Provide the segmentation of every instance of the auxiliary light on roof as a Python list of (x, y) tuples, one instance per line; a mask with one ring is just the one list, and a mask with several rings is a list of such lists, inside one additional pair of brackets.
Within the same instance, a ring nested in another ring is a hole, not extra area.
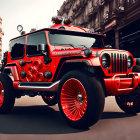
[(72, 23), (71, 17), (68, 18), (64, 17), (66, 18), (59, 16), (54, 16), (56, 17), (52, 17), (52, 22), (55, 24), (61, 24), (68, 25)]

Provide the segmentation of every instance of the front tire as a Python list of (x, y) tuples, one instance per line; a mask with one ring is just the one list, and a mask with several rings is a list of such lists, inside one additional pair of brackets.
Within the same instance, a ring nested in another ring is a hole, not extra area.
[(12, 109), (14, 105), (15, 101), (15, 97), (14, 92), (12, 80), (6, 75), (7, 74), (2, 73), (0, 75), (0, 113), (9, 113)]
[(96, 123), (101, 117), (104, 107), (104, 99), (105, 101), (104, 92), (101, 83), (94, 77), (90, 77), (86, 74), (82, 72), (78, 71), (72, 71), (68, 73), (62, 78), (62, 79), (59, 85), (59, 89), (58, 92), (59, 96), (58, 103), (60, 111), (62, 114), (65, 120), (72, 126), (78, 128), (87, 128)]

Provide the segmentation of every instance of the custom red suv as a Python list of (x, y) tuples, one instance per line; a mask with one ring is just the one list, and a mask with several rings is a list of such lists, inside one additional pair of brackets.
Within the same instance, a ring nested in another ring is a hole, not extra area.
[(113, 49), (108, 46), (104, 46), (104, 41), (103, 43), (104, 36), (99, 34), (92, 33), (88, 33), (87, 30), (76, 26), (69, 25), (70, 21), (69, 19), (65, 19), (58, 17), (53, 18), (53, 20), (56, 24), (51, 27), (25, 34), (10, 40), (10, 47), (9, 51), (4, 53), (4, 57), (2, 62), (2, 66), (0, 76), (0, 113), (6, 113), (10, 112), (14, 105), (15, 99), (25, 95), (28, 95), (32, 97), (38, 95), (42, 96), (43, 100), (49, 105), (54, 105), (58, 103), (59, 108), (65, 120), (71, 125), (78, 128), (82, 128), (89, 127), (99, 120), (103, 112), (105, 97), (110, 96), (115, 96), (117, 103), (122, 110), (128, 113), (136, 113), (140, 112), (140, 95), (138, 87), (140, 84), (140, 73), (136, 72), (136, 60), (129, 51)]

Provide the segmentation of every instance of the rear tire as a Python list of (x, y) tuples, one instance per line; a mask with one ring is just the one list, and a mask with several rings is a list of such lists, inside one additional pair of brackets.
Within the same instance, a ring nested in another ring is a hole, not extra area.
[(104, 92), (101, 83), (94, 77), (90, 77), (86, 74), (82, 72), (78, 71), (70, 71), (62, 78), (59, 85), (58, 94), (58, 103), (60, 111), (67, 122), (69, 124), (74, 127), (79, 128), (87, 128), (91, 126), (97, 122), (101, 117), (104, 107), (104, 103), (105, 99)]
[(12, 109), (14, 105), (15, 101), (15, 96), (14, 94), (13, 83), (12, 81), (6, 74), (2, 73), (0, 75), (0, 113), (9, 113)]
[[(120, 108), (121, 109), (125, 112), (129, 114), (135, 114), (140, 112), (140, 88), (137, 88), (135, 89), (130, 93), (126, 95), (122, 95), (114, 97), (116, 98), (116, 101), (118, 105)], [(140, 66), (136, 65), (133, 69), (132, 71), (135, 72), (140, 72)]]
[(42, 95), (42, 98), (44, 102), (50, 106), (52, 106), (58, 103), (58, 100), (56, 95), (50, 96), (48, 96)]
[(116, 96), (115, 98), (117, 103), (120, 108), (121, 109), (125, 112), (129, 114), (135, 114), (140, 112), (140, 95), (137, 95), (136, 91), (135, 89), (135, 94), (133, 90), (133, 93), (129, 93), (128, 95), (124, 95)]

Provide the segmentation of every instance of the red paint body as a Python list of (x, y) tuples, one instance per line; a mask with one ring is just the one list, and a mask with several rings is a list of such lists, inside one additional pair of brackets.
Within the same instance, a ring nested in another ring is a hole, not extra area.
[[(102, 81), (103, 80), (105, 84), (106, 94), (107, 96), (125, 94), (130, 92), (138, 86), (140, 85), (140, 74), (138, 73), (132, 73), (132, 68), (130, 69), (129, 69), (125, 67), (126, 63), (125, 61), (120, 62), (120, 58), (119, 60), (117, 60), (117, 56), (123, 55), (127, 57), (130, 56), (133, 58), (132, 54), (127, 51), (120, 50), (114, 49), (91, 49), (92, 53), (89, 57), (85, 56), (83, 49), (83, 48), (79, 49), (75, 49), (69, 46), (70, 50), (66, 48), (69, 48), (67, 47), (61, 46), (57, 46), (57, 48), (49, 43), (49, 39), (48, 32), (50, 31), (43, 29), (45, 30), (48, 48), (48, 57), (52, 59), (51, 63), (47, 64), (44, 64), (44, 56), (28, 57), (26, 55), (26, 47), (28, 36), (33, 33), (30, 33), (23, 36), (26, 36), (25, 49), (25, 54), (24, 58), (16, 60), (12, 60), (11, 58), (11, 54), (12, 53), (8, 52), (7, 61), (5, 68), (10, 66), (14, 79), (14, 83), (13, 81), (14, 88), (18, 89), (18, 83), (21, 82), (54, 82), (53, 80), (60, 62), (62, 58), (68, 58), (67, 60), (63, 61), (60, 68), (58, 69), (58, 73), (55, 79), (55, 81), (60, 80), (58, 79), (57, 79), (59, 74), (60, 74), (64, 64), (68, 62), (72, 64), (75, 60), (79, 62), (79, 63), (85, 61), (92, 67), (100, 67), (104, 74), (104, 77), (102, 77)], [(110, 60), (111, 65), (108, 69), (104, 69), (101, 63), (101, 58), (104, 53), (110, 54), (109, 55), (111, 59), (112, 56), (113, 60)], [(87, 32), (86, 30), (79, 27), (67, 25), (62, 25), (64, 26), (66, 30), (81, 32)], [(52, 73), (52, 78), (48, 79), (46, 79), (43, 75), (45, 71), (51, 71)], [(21, 67), (19, 64), (19, 60), (30, 61), (33, 63), (26, 63), (26, 65)], [(23, 79), (21, 78), (20, 73), (21, 71), (25, 71), (27, 74), (25, 78)], [(60, 29), (58, 28), (62, 26), (61, 24), (56, 24), (58, 25), (54, 25), (50, 28), (55, 29)], [(74, 56), (78, 56), (83, 58), (77, 58), (69, 59), (70, 56), (71, 57), (76, 57)], [(136, 65), (135, 59), (133, 59), (133, 67)], [(15, 66), (11, 66), (8, 64), (13, 64), (14, 62)], [(116, 54), (116, 61), (114, 58)], [(65, 50), (60, 50), (63, 49)], [(98, 56), (97, 54), (98, 51)], [(130, 75), (132, 76), (127, 76)]]

